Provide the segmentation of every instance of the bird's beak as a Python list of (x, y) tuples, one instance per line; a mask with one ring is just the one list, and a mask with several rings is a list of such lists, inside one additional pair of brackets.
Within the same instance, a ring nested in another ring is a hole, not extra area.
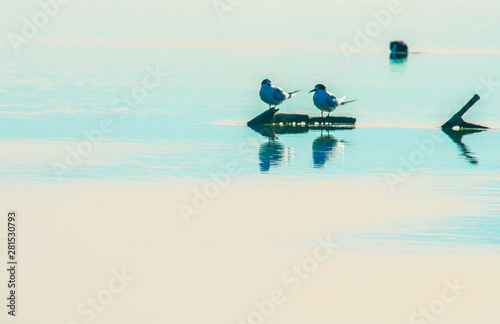
[(309, 93), (317, 91), (315, 90), (317, 89), (312, 89), (314, 90), (309, 91)]

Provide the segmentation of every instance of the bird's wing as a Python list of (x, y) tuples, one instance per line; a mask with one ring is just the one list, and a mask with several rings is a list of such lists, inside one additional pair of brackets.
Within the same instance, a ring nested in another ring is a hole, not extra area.
[(328, 105), (332, 107), (337, 107), (338, 105), (337, 99), (333, 94), (329, 94), (326, 99)]
[(284, 100), (288, 97), (286, 92), (282, 89), (278, 87), (275, 87), (273, 94), (274, 98), (279, 101), (283, 101)]

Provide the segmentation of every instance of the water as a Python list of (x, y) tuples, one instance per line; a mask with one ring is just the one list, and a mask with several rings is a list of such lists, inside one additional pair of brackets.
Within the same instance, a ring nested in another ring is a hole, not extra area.
[[(302, 304), (287, 303), (276, 321), (291, 323), (317, 311), (310, 309), (328, 299), (347, 308), (325, 309), (313, 317), (319, 322), (331, 317), (348, 323), (367, 322), (344, 310), (356, 303), (344, 292), (357, 296), (357, 304), (373, 308), (385, 320), (391, 314), (401, 322), (430, 294), (423, 289), (445, 274), (458, 274), (483, 293), (495, 288), (484, 281), (482, 264), (493, 272), (498, 268), (500, 192), (500, 134), (499, 87), (490, 83), (499, 79), (498, 56), (487, 51), (412, 53), (405, 62), (391, 61), (385, 51), (357, 54), (348, 63), (341, 52), (300, 46), (270, 51), (258, 46), (219, 49), (204, 45), (130, 47), (126, 46), (33, 45), (21, 56), (8, 55), (0, 64), (0, 137), (2, 205), (19, 209), (24, 217), (22, 251), (31, 268), (26, 271), (26, 287), (37, 285), (45, 292), (51, 288), (36, 278), (55, 282), (71, 273), (86, 273), (72, 288), (60, 287), (55, 291), (68, 297), (60, 307), (68, 311), (61, 315), (37, 304), (41, 296), (33, 292), (25, 303), (46, 322), (82, 319), (72, 311), (104, 275), (96, 269), (114, 269), (123, 265), (139, 277), (120, 304), (123, 313), (106, 315), (125, 323), (154, 321), (164, 309), (151, 301), (169, 291), (163, 300), (172, 306), (163, 319), (190, 322), (234, 322), (236, 317), (251, 311), (252, 300), (265, 298), (286, 269), (314, 251), (316, 237), (331, 237), (342, 246), (335, 267), (326, 266), (305, 291), (295, 296)], [(288, 90), (302, 90), (296, 97), (279, 107), (281, 112), (319, 114), (308, 91), (321, 82), (336, 94), (359, 101), (338, 109), (334, 114), (358, 118), (356, 128), (327, 130), (316, 127), (276, 127), (259, 131), (247, 127), (245, 123), (268, 107), (258, 99), (258, 88), (265, 77)], [(464, 120), (492, 127), (488, 131), (466, 134), (443, 132), (438, 128), (476, 93), (483, 97), (465, 116)], [(227, 187), (220, 188), (208, 207), (187, 219), (178, 208), (183, 204), (191, 205), (198, 192), (214, 184), (214, 177), (230, 177)], [(150, 69), (161, 70), (159, 84), (146, 91), (138, 102), (127, 103)], [(131, 315), (123, 305), (143, 307), (148, 315)], [(204, 318), (187, 311), (193, 301), (200, 305)], [(380, 303), (399, 305), (389, 310), (369, 298), (376, 289)], [(385, 283), (384, 288), (372, 288), (375, 282)], [(429, 268), (424, 277), (419, 267)], [(228, 165), (237, 170), (229, 176)], [(412, 301), (401, 297), (416, 294)], [(58, 261), (57, 272), (50, 266)], [(400, 283), (411, 282), (404, 290)]]
[[(77, 123), (83, 128), (99, 119), (100, 114), (116, 115), (119, 104), (114, 103), (115, 99), (130, 98), (133, 88), (142, 83), (149, 67), (156, 71), (156, 67), (169, 74), (162, 77), (159, 87), (151, 89), (143, 100), (130, 107), (131, 117), (146, 118), (138, 124), (145, 124), (148, 118), (164, 125), (193, 124), (243, 124), (266, 108), (256, 94), (262, 79), (268, 77), (276, 84), (288, 90), (303, 90), (292, 101), (280, 107), (283, 112), (301, 112), (319, 116), (319, 112), (312, 104), (311, 95), (307, 93), (317, 83), (323, 83), (334, 93), (360, 101), (336, 111), (338, 115), (358, 117), (358, 126), (430, 128), (438, 127), (470, 99), (475, 92), (484, 98), (467, 115), (468, 119), (496, 128), (500, 127), (500, 113), (495, 109), (499, 94), (496, 80), (500, 79), (497, 67), (498, 54), (481, 53), (473, 54), (457, 54), (452, 51), (410, 55), (405, 63), (397, 63), (390, 60), (387, 52), (354, 54), (349, 63), (339, 51), (308, 48), (277, 49), (271, 52), (261, 48), (225, 49), (205, 48), (204, 44), (194, 48), (152, 47), (131, 48), (126, 47), (50, 46), (31, 46), (24, 55), (8, 54), (2, 65), (2, 113), (5, 122), (13, 117), (40, 118), (46, 120), (41, 126), (60, 136), (75, 136), (82, 131), (77, 128), (72, 131), (62, 127), (68, 123)], [(27, 124), (9, 126), (14, 130)], [(48, 136), (47, 131), (38, 136)]]
[[(145, 181), (170, 186), (172, 181), (184, 185), (199, 180), (210, 181), (211, 174), (224, 171), (228, 162), (238, 165), (238, 178), (244, 181), (268, 181), (275, 186), (285, 186), (289, 182), (316, 182), (329, 184), (341, 180), (352, 186), (374, 188), (374, 183), (386, 192), (395, 192), (409, 187), (421, 192), (431, 191), (463, 200), (476, 199), (485, 203), (474, 214), (487, 224), (498, 212), (499, 168), (500, 112), (496, 107), (500, 96), (495, 81), (498, 75), (494, 69), (499, 55), (484, 53), (473, 54), (433, 53), (412, 54), (405, 60), (390, 60), (387, 53), (354, 54), (352, 62), (346, 62), (342, 53), (305, 48), (276, 50), (271, 53), (259, 48), (231, 49), (193, 48), (70, 47), (52, 45), (43, 47), (35, 46), (25, 56), (15, 56), (2, 64), (1, 107), (2, 166), (0, 172), (4, 187), (27, 182), (52, 186), (81, 181)], [(357, 127), (353, 129), (322, 130), (318, 128), (281, 127), (259, 132), (245, 126), (245, 122), (267, 108), (257, 96), (260, 80), (266, 77), (289, 90), (303, 90), (296, 97), (280, 106), (281, 111), (320, 115), (307, 92), (317, 83), (324, 83), (332, 92), (359, 100), (336, 111), (337, 115), (357, 117)], [(488, 131), (463, 135), (453, 132), (448, 136), (438, 128), (477, 92), (484, 97), (465, 116), (465, 120), (493, 127)], [(130, 99), (149, 71), (157, 71), (158, 85), (144, 92), (139, 100)], [(486, 241), (496, 245), (496, 230), (477, 236), (480, 226), (471, 230), (475, 243)], [(450, 234), (456, 242), (468, 243), (471, 238), (443, 230), (440, 234)], [(461, 212), (453, 216), (460, 220), (474, 215)], [(430, 216), (436, 213), (430, 204), (424, 210)], [(100, 128), (103, 121), (109, 122), (107, 133)], [(408, 205), (401, 213), (414, 213)], [(392, 240), (404, 239), (399, 236), (391, 236)], [(417, 237), (424, 241), (429, 239), (422, 235)], [(277, 137), (268, 137), (269, 131)]]

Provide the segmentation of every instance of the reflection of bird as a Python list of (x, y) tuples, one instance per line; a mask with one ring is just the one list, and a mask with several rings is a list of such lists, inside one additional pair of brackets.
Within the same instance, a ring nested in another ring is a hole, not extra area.
[(338, 106), (346, 104), (357, 100), (345, 101), (345, 96), (340, 99), (337, 98), (334, 94), (327, 91), (325, 86), (321, 84), (317, 84), (314, 89), (309, 92), (316, 92), (313, 96), (313, 100), (314, 104), (317, 108), (321, 110), (321, 115), (323, 118), (323, 112), (325, 111), (329, 112), (327, 118), (333, 110), (334, 111)]
[(328, 162), (332, 158), (334, 150), (336, 147), (341, 145), (342, 143), (329, 134), (325, 135), (321, 134), (318, 138), (315, 139), (312, 145), (313, 153), (313, 159), (314, 167), (318, 168), (324, 166), (326, 162)]
[(479, 163), (477, 159), (467, 146), (462, 141), (463, 136), (470, 134), (482, 132), (484, 130), (476, 130), (472, 129), (466, 130), (457, 130), (447, 129), (443, 128), (442, 131), (448, 135), (459, 148), (461, 152), (461, 155), (465, 157), (469, 163), (475, 165)]
[(282, 144), (275, 140), (268, 139), (270, 140), (262, 144), (261, 145), (259, 150), (260, 170), (265, 172), (270, 170), (270, 166), (278, 166), (284, 158), (286, 149)]
[(284, 101), (293, 97), (299, 90), (291, 92), (286, 92), (282, 89), (278, 87), (272, 85), (270, 80), (266, 79), (261, 82), (261, 88), (259, 94), (262, 101), (269, 105), (269, 108), (275, 107), (280, 104)]

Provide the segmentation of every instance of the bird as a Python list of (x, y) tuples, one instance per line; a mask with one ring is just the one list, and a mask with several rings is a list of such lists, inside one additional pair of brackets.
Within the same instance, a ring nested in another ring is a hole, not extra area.
[(314, 92), (313, 99), (314, 104), (317, 108), (321, 110), (321, 117), (323, 117), (323, 112), (327, 110), (328, 114), (327, 117), (329, 117), (330, 113), (335, 110), (338, 106), (342, 105), (356, 101), (356, 100), (345, 101), (345, 96), (339, 99), (332, 93), (328, 92), (323, 84), (317, 84), (314, 89), (308, 93)]
[(262, 81), (261, 86), (259, 93), (260, 97), (262, 101), (269, 105), (269, 109), (274, 108), (282, 103), (286, 100), (292, 98), (299, 90), (291, 92), (287, 92), (280, 88), (272, 85), (270, 79), (266, 79)]

